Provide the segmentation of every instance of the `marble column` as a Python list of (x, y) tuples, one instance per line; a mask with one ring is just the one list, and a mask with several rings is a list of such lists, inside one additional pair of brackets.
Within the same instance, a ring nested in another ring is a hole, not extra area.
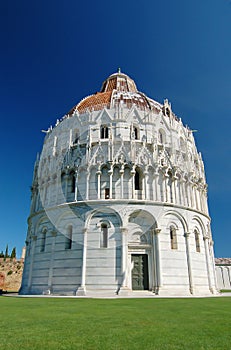
[(200, 210), (200, 201), (199, 192), (198, 185), (196, 185), (195, 188), (196, 204), (197, 211), (198, 210)]
[(40, 195), (39, 196), (40, 192), (40, 186), (38, 186), (37, 189), (36, 194), (35, 207), (35, 211), (38, 211), (39, 209)]
[(112, 199), (112, 188), (113, 172), (113, 166), (111, 163), (111, 166), (108, 172), (109, 176), (109, 199)]
[(200, 187), (198, 184), (196, 190), (197, 196), (198, 208), (197, 208), (200, 212), (201, 210), (201, 200)]
[(204, 236), (203, 238), (204, 242), (205, 254), (206, 260), (206, 264), (207, 272), (208, 282), (209, 290), (210, 290), (212, 294), (213, 292), (213, 290), (211, 280), (210, 264), (209, 251), (208, 242), (209, 238), (208, 236)]
[[(214, 247), (214, 241), (210, 241), (211, 247), (212, 245), (211, 254), (211, 261), (210, 259), (212, 266), (213, 278), (215, 289), (219, 289), (217, 287), (217, 281), (216, 276), (215, 265), (214, 250), (213, 245)], [(211, 236), (210, 227), (209, 229), (210, 234)]]
[(77, 201), (78, 197), (78, 168), (75, 172), (75, 196), (74, 200)]
[(84, 228), (83, 231), (83, 247), (82, 264), (82, 275), (81, 286), (77, 288), (76, 295), (78, 296), (82, 296), (86, 295), (86, 269), (87, 251), (87, 228)]
[(158, 185), (159, 174), (160, 173), (156, 171), (153, 176), (153, 180), (154, 184), (153, 189), (153, 197), (155, 201), (160, 201), (160, 193)]
[(52, 231), (51, 233), (52, 237), (51, 254), (50, 259), (49, 273), (48, 280), (48, 288), (49, 294), (52, 293), (53, 274), (54, 257), (55, 244), (57, 233), (56, 231)]
[(49, 206), (51, 201), (51, 188), (52, 180), (50, 179), (51, 180), (47, 181), (47, 201), (46, 206)]
[(89, 198), (89, 188), (90, 174), (90, 170), (85, 171), (87, 172), (86, 181), (86, 192), (85, 199), (88, 200)]
[(156, 294), (158, 294), (157, 285), (157, 277), (156, 264), (156, 260), (155, 243), (154, 235), (155, 235), (153, 228), (150, 232), (151, 237), (152, 253), (152, 285), (152, 292)]
[(124, 165), (121, 165), (120, 175), (121, 185), (121, 189), (120, 194), (122, 200), (124, 196)]
[(135, 178), (135, 168), (133, 167), (131, 171), (132, 179), (132, 199), (136, 198), (135, 197), (135, 182), (134, 184)]
[(123, 227), (120, 228), (121, 232), (121, 236), (122, 240), (121, 242), (122, 246), (121, 267), (121, 279), (122, 277), (120, 292), (128, 289), (128, 283), (127, 279), (128, 271), (128, 245), (127, 238), (128, 232), (127, 228)]
[(190, 189), (191, 187), (191, 183), (188, 179), (187, 184), (187, 189), (186, 187), (187, 192), (188, 204), (189, 207), (191, 207), (191, 193)]
[(68, 188), (68, 181), (69, 175), (66, 173), (65, 172), (64, 179), (64, 195), (67, 202)]
[(167, 182), (169, 178), (169, 177), (165, 172), (163, 175), (163, 198), (164, 202), (168, 202), (169, 200), (168, 186)]
[(189, 290), (192, 295), (193, 293), (193, 283), (192, 270), (191, 257), (189, 243), (189, 237), (190, 233), (189, 232), (185, 232), (184, 236), (185, 238), (186, 249), (187, 263), (188, 272), (189, 286)]
[(173, 203), (176, 204), (177, 204), (177, 178), (178, 177), (174, 176), (172, 178), (172, 188), (173, 196), (172, 194)]
[(149, 199), (148, 190), (148, 182), (147, 184), (148, 178), (148, 172), (147, 167), (144, 172), (144, 199), (142, 195), (142, 199), (148, 200)]
[(185, 180), (181, 178), (180, 183), (181, 198), (181, 202), (180, 205), (187, 206), (186, 198), (185, 187)]
[(208, 216), (208, 200), (207, 193), (207, 189), (205, 189), (204, 194), (204, 205), (205, 209), (204, 211)]
[(194, 195), (195, 190), (195, 186), (193, 182), (191, 182), (191, 187), (190, 185), (191, 193), (191, 207), (194, 208), (195, 208), (195, 193)]
[(190, 204), (189, 194), (188, 187), (188, 180), (185, 180), (185, 190), (186, 200), (186, 204), (189, 208)]
[(181, 179), (178, 177), (176, 181), (177, 181), (176, 190), (177, 191), (176, 196), (176, 204), (183, 205), (182, 200), (181, 184)]
[(205, 198), (204, 193), (203, 187), (202, 186), (200, 191), (201, 205), (201, 211), (204, 212), (205, 212), (204, 199)]
[(97, 196), (99, 200), (101, 197), (101, 171), (99, 170), (96, 172), (97, 176), (97, 181), (98, 179), (97, 184)]
[(30, 265), (29, 269), (28, 284), (28, 288), (29, 294), (32, 286), (32, 281), (33, 267), (34, 261), (35, 249), (37, 238), (37, 236), (36, 235), (32, 235), (32, 248), (30, 254)]
[(152, 230), (153, 244), (153, 259), (154, 275), (153, 277), (154, 281), (153, 288), (152, 288), (154, 293), (158, 295), (159, 293), (160, 288), (162, 284), (162, 271), (161, 267), (160, 250), (159, 238), (159, 234), (161, 231), (161, 229), (159, 228), (155, 228), (157, 229)]
[(62, 191), (62, 189), (61, 176), (57, 176), (54, 180), (54, 188), (56, 188), (57, 189), (55, 195), (56, 193), (55, 198), (55, 203), (53, 204), (57, 204), (55, 205), (59, 204), (59, 201), (60, 191)]

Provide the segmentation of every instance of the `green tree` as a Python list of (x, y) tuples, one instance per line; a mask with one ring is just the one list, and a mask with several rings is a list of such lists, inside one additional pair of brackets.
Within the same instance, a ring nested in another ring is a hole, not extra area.
[(12, 250), (10, 257), (11, 259), (16, 258), (16, 248), (15, 246)]
[(8, 244), (7, 244), (4, 257), (5, 259), (8, 258), (9, 258), (8, 249)]
[(4, 258), (4, 254), (2, 250), (0, 253), (0, 258)]

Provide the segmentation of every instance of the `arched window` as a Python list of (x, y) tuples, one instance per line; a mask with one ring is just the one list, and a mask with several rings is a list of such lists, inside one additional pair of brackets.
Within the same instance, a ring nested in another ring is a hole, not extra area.
[(160, 144), (164, 144), (165, 142), (165, 135), (163, 130), (159, 130), (158, 135), (158, 141)]
[(134, 180), (135, 190), (142, 190), (142, 180), (140, 172), (136, 170)]
[(41, 234), (42, 235), (41, 237), (41, 241), (40, 252), (44, 252), (45, 251), (46, 241), (47, 230), (46, 228), (44, 229), (43, 230)]
[(108, 246), (108, 225), (104, 223), (102, 223), (101, 226), (101, 231), (100, 244), (100, 248), (107, 248)]
[(195, 239), (196, 251), (196, 252), (200, 252), (200, 245), (199, 232), (196, 230), (194, 230)]
[(74, 132), (74, 139), (73, 144), (77, 144), (79, 140), (79, 131), (77, 128)]
[(170, 229), (170, 235), (171, 249), (176, 249), (178, 248), (177, 244), (177, 240), (176, 229), (174, 226), (171, 226)]
[(101, 139), (108, 139), (109, 135), (109, 130), (107, 126), (106, 125), (102, 125), (100, 129), (100, 135)]
[(132, 124), (131, 133), (131, 138), (137, 140), (140, 138), (139, 132), (139, 128), (137, 126), (133, 126)]
[(76, 183), (75, 178), (75, 174), (73, 170), (70, 174), (70, 178), (71, 190), (72, 193), (75, 193), (75, 187)]
[(65, 197), (66, 193), (65, 194), (66, 191), (66, 187), (65, 189), (66, 185), (66, 181), (65, 183), (66, 179), (66, 174), (63, 172), (62, 171), (61, 178), (61, 183), (62, 191)]
[(72, 241), (73, 229), (71, 225), (69, 227), (68, 225), (66, 236), (65, 245), (65, 249), (71, 249), (72, 247)]

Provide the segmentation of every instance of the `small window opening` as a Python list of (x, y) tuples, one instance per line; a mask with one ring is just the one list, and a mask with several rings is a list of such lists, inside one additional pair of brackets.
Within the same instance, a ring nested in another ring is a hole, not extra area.
[(134, 182), (135, 180), (135, 190), (142, 190), (142, 186), (140, 173), (136, 170), (135, 175)]
[(133, 131), (134, 139), (137, 140), (139, 139), (139, 131), (137, 127), (133, 127)]
[(160, 144), (163, 144), (164, 142), (164, 136), (162, 131), (160, 129), (158, 135), (158, 140)]
[(105, 199), (109, 199), (110, 197), (110, 189), (109, 188), (105, 188)]
[(75, 193), (75, 184), (76, 186), (75, 176), (74, 172), (71, 172), (70, 176), (71, 182), (71, 192), (74, 193)]
[(139, 174), (136, 170), (135, 177), (135, 190), (139, 190), (140, 188)]
[(108, 246), (108, 228), (107, 224), (101, 224), (101, 234), (100, 247), (103, 248), (107, 248)]
[(42, 232), (41, 245), (40, 252), (44, 252), (45, 250), (46, 242), (46, 238), (47, 230), (45, 230)]
[(101, 139), (108, 139), (109, 135), (109, 130), (107, 126), (101, 126)]
[(74, 140), (74, 144), (77, 144), (79, 140), (79, 134), (77, 131), (75, 134)]
[(72, 226), (69, 226), (67, 230), (65, 245), (65, 249), (67, 249), (67, 250), (72, 248), (72, 237), (73, 233), (72, 230), (73, 232)]
[(177, 243), (177, 241), (176, 228), (172, 226), (170, 228), (170, 237), (171, 245), (171, 249), (176, 249), (178, 248)]
[(194, 232), (195, 238), (196, 252), (200, 252), (200, 244), (199, 235), (198, 231), (195, 230)]

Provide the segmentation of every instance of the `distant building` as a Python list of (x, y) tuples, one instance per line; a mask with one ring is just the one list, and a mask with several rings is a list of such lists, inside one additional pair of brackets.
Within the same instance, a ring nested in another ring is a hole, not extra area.
[(117, 293), (121, 294), (141, 290), (160, 295), (208, 295), (216, 292), (214, 257), (213, 246), (207, 202), (207, 187), (201, 154), (197, 152), (192, 130), (185, 126), (172, 111), (170, 104), (166, 99), (162, 105), (138, 91), (135, 82), (129, 77), (119, 71), (105, 79), (101, 91), (83, 99), (52, 128), (47, 129), (42, 152), (35, 164), (32, 188), (31, 210), (28, 222), (27, 246), (21, 294), (40, 294), (44, 293), (86, 295), (105, 292), (109, 294)]
[(215, 258), (216, 271), (217, 283), (218, 289), (223, 290), (231, 290), (231, 258)]

